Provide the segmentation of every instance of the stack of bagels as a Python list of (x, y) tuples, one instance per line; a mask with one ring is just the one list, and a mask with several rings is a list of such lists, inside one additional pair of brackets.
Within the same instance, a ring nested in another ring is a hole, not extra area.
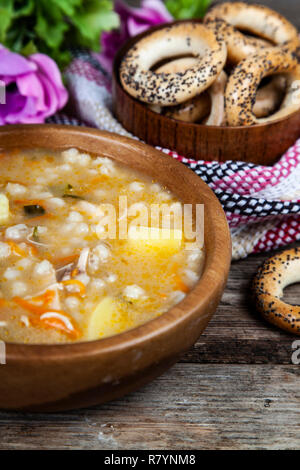
[(177, 120), (214, 126), (247, 126), (266, 123), (286, 117), (300, 109), (300, 66), (299, 61), (300, 43), (297, 30), (288, 20), (278, 13), (264, 6), (239, 3), (222, 3), (212, 8), (205, 17), (203, 23), (195, 21), (186, 21), (167, 25), (143, 37), (125, 54), (120, 67), (120, 79), (123, 87), (131, 96), (147, 105), (154, 111)]

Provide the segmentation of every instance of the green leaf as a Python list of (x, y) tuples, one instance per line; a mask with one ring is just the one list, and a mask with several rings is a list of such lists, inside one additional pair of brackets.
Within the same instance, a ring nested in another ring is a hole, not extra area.
[(201, 18), (205, 15), (210, 5), (212, 0), (166, 0), (166, 7), (174, 17), (176, 19)]
[(59, 50), (52, 50), (51, 52), (51, 56), (54, 61), (58, 64), (61, 69), (62, 69), (68, 65), (70, 63), (71, 59), (71, 53), (67, 50), (63, 50), (57, 49)]
[(33, 0), (26, 0), (28, 1), (15, 2), (14, 17), (14, 19), (17, 18), (24, 16), (28, 16), (32, 14), (34, 10), (35, 5), (35, 1)]
[(55, 60), (61, 68), (68, 64), (71, 58), (69, 50), (71, 46), (84, 47), (99, 51), (101, 31), (117, 28), (119, 24), (119, 17), (113, 10), (113, 0), (0, 0), (0, 43), (14, 51), (25, 55), (29, 55), (37, 51), (47, 54)]
[(76, 8), (80, 6), (82, 2), (82, 0), (52, 0), (53, 4), (53, 8), (59, 8), (64, 14), (68, 16), (72, 16), (75, 14)]
[(100, 41), (100, 35), (101, 31), (116, 28), (119, 26), (119, 19), (117, 14), (112, 11), (112, 5), (110, 1), (104, 0), (90, 0), (85, 2), (84, 8), (80, 9), (76, 15), (72, 19), (73, 23), (78, 29), (78, 33), (77, 38), (82, 45), (95, 49), (99, 49)]
[(31, 40), (21, 49), (20, 53), (26, 57), (31, 55), (37, 52), (38, 52), (38, 50), (36, 46), (32, 40)]
[(17, 28), (15, 29), (10, 29), (6, 35), (6, 39), (4, 43), (5, 46), (11, 49), (15, 52), (20, 53), (21, 49), (23, 48), (24, 40), (24, 36), (26, 33), (26, 28), (24, 24), (18, 24)]
[(11, 24), (13, 17), (13, 0), (2, 0), (0, 6), (0, 42), (4, 43), (6, 33)]
[(48, 11), (45, 4), (40, 0), (41, 4), (38, 9), (37, 18), (37, 22), (35, 27), (35, 31), (38, 37), (43, 40), (48, 47), (52, 49), (56, 49), (60, 46), (62, 42), (64, 37), (64, 33), (68, 28), (67, 24), (63, 21), (63, 17), (58, 8), (53, 16), (54, 11), (46, 15), (45, 12)]

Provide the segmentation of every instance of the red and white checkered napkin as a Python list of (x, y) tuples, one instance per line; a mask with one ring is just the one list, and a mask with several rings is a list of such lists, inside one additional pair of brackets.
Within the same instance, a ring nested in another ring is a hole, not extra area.
[[(262, 252), (284, 246), (300, 239), (300, 138), (275, 165), (271, 167), (262, 166), (241, 162), (226, 161), (226, 163), (199, 161), (184, 158), (169, 150), (159, 149), (179, 160), (198, 174), (213, 190), (219, 199), (225, 211), (231, 231), (233, 244), (233, 259), (243, 258), (252, 253)], [(101, 129), (125, 135), (130, 135), (113, 116), (111, 109), (111, 95), (110, 91), (111, 79), (107, 72), (103, 69), (95, 57), (87, 52), (77, 51), (74, 55), (74, 59), (66, 74), (70, 91), (76, 107), (76, 118), (58, 115), (49, 122), (79, 125), (83, 122)]]

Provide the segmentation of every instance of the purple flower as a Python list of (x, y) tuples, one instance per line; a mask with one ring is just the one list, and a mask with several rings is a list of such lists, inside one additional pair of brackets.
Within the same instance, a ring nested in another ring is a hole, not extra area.
[(173, 19), (161, 0), (142, 0), (141, 4), (141, 8), (132, 8), (126, 5), (120, 0), (115, 0), (115, 11), (120, 15), (120, 30), (118, 31), (106, 32), (102, 33), (101, 43), (102, 45), (102, 52), (98, 57), (103, 66), (108, 70), (111, 71), (113, 59), (115, 54), (119, 48), (127, 39), (140, 33), (155, 25), (172, 21)]
[(5, 87), (5, 104), (0, 103), (0, 125), (21, 123), (25, 124), (34, 123), (43, 123), (46, 118), (50, 116), (63, 107), (66, 103), (68, 98), (68, 94), (62, 82), (60, 72), (55, 62), (46, 55), (38, 53), (34, 54), (27, 58), (12, 52), (0, 45), (0, 79)]

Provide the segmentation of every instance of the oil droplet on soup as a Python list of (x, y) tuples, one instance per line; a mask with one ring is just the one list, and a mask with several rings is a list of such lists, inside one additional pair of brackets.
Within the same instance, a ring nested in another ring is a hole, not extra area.
[[(176, 212), (182, 222), (183, 207), (180, 201), (166, 189), (145, 175), (105, 157), (92, 156), (73, 148), (62, 152), (44, 150), (26, 151), (16, 151), (1, 154), (0, 197), (0, 339), (10, 342), (29, 343), (60, 343), (93, 340), (115, 335), (144, 323), (159, 316), (181, 301), (200, 278), (204, 256), (203, 251), (199, 246), (189, 250), (182, 228), (174, 227)], [(149, 207), (169, 209), (169, 226), (159, 217), (137, 224), (137, 218)], [(120, 236), (121, 223), (129, 228)], [(116, 227), (115, 232), (107, 236), (108, 227)], [(123, 208), (125, 197), (128, 214)]]

